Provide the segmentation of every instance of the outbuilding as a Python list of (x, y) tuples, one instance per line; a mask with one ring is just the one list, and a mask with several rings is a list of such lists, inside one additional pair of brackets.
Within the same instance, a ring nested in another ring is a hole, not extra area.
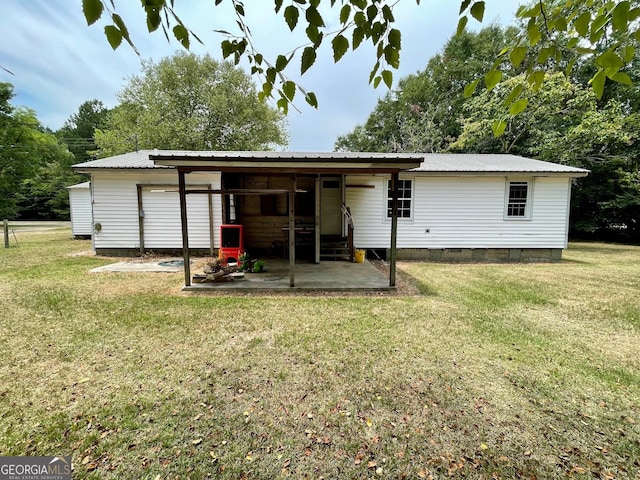
[(70, 211), (70, 216), (72, 228), (72, 233), (74, 238), (90, 238), (93, 230), (90, 182), (88, 181), (67, 187), (69, 197)]

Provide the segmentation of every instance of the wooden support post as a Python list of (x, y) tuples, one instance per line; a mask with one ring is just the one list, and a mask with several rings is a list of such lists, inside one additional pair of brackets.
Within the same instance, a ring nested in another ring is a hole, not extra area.
[[(210, 251), (210, 256), (214, 257), (214, 224), (213, 201), (213, 196), (211, 192), (208, 196), (208, 203), (209, 225)], [(210, 183), (207, 188), (210, 192), (212, 191)]]
[(4, 242), (5, 248), (9, 248), (10, 247), (9, 242), (9, 223), (8, 219), (4, 219), (3, 222)]
[(145, 255), (144, 238), (144, 212), (143, 207), (142, 188), (142, 184), (137, 184), (137, 193), (138, 215), (139, 239), (139, 251), (140, 255)]
[(320, 264), (321, 244), (321, 178), (318, 174), (315, 179), (315, 202), (314, 243), (315, 247), (314, 260), (316, 264)]
[(296, 180), (295, 174), (290, 174), (289, 193), (289, 246), (289, 261), (290, 283), (290, 288), (295, 286), (295, 243), (295, 202)]
[(181, 217), (183, 248), (184, 276), (185, 274), (185, 286), (190, 286), (191, 282), (189, 248), (187, 214), (185, 172), (178, 169), (179, 190), (179, 194)]
[(389, 276), (390, 284), (391, 288), (396, 286), (396, 278), (397, 236), (398, 210), (398, 194), (397, 190), (398, 186), (398, 179), (399, 175), (397, 171), (391, 174), (391, 192), (392, 203), (391, 234), (390, 257), (389, 261), (390, 265)]

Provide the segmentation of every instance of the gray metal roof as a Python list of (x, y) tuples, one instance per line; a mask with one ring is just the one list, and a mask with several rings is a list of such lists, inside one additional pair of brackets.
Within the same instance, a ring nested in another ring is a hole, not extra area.
[(548, 162), (507, 154), (426, 154), (424, 160), (419, 168), (410, 171), (415, 172), (422, 172), (430, 174), (463, 174), (467, 175), (474, 174), (518, 173), (529, 174), (550, 174), (568, 176), (587, 176), (589, 170)]
[(159, 168), (166, 169), (171, 167), (155, 165), (153, 161), (149, 159), (149, 155), (155, 152), (152, 150), (139, 150), (141, 151), (127, 153), (110, 157), (99, 159), (73, 165), (72, 167), (79, 170), (90, 169), (152, 169)]
[(585, 176), (590, 172), (584, 169), (507, 154), (417, 154), (361, 152), (274, 152), (244, 151), (192, 151), (170, 150), (141, 150), (139, 151), (91, 161), (74, 165), (75, 169), (82, 171), (86, 169), (170, 169), (175, 167), (156, 164), (150, 157), (163, 159), (216, 160), (229, 162), (247, 160), (318, 162), (334, 163), (343, 160), (350, 162), (383, 161), (411, 161), (422, 160), (421, 166), (408, 171), (430, 175), (485, 175), (511, 173), (511, 174), (554, 175), (577, 177)]

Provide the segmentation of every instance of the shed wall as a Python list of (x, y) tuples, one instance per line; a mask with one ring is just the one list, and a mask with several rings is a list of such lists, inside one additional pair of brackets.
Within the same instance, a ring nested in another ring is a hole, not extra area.
[(70, 213), (72, 229), (72, 233), (74, 237), (83, 236), (92, 236), (92, 219), (91, 196), (90, 189), (88, 186), (85, 188), (72, 188), (68, 189), (70, 206)]
[[(570, 185), (570, 178), (548, 177), (536, 177), (533, 181), (531, 218), (526, 220), (505, 219), (505, 184), (507, 177), (501, 176), (455, 177), (432, 177), (404, 174), (400, 178), (413, 178), (412, 218), (408, 219), (402, 218), (398, 220), (397, 248), (401, 249), (484, 248), (566, 248)], [(390, 219), (386, 218), (386, 178), (379, 176), (350, 176), (347, 180), (346, 201), (352, 212), (355, 229), (355, 243), (358, 248), (380, 249), (390, 247)], [(365, 184), (374, 188), (362, 188)]]

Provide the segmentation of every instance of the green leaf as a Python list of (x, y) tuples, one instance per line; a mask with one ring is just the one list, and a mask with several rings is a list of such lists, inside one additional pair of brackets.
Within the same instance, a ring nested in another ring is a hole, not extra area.
[(161, 24), (161, 16), (157, 10), (151, 9), (147, 11), (147, 27), (149, 33), (156, 31)]
[(380, 63), (381, 62), (377, 61), (370, 73), (369, 79), (369, 83), (371, 83), (374, 79), (378, 70), (380, 67)]
[(334, 62), (338, 62), (344, 55), (347, 51), (349, 47), (349, 43), (347, 39), (342, 35), (338, 35), (332, 40), (332, 44), (333, 52)]
[(309, 25), (306, 29), (307, 36), (316, 49), (321, 44), (323, 37), (322, 32), (314, 25)]
[(378, 9), (376, 5), (372, 4), (368, 6), (366, 10), (367, 18), (370, 23), (375, 19), (378, 13)]
[(594, 43), (600, 39), (603, 35), (605, 31), (603, 27), (607, 24), (608, 20), (608, 16), (606, 14), (602, 14), (595, 18), (591, 24), (590, 29), (591, 32), (589, 38), (592, 43)]
[(123, 36), (121, 31), (112, 25), (107, 25), (104, 29), (107, 39), (109, 43), (113, 50), (116, 50), (120, 45), (122, 41)]
[(623, 67), (624, 63), (617, 54), (610, 50), (609, 50), (595, 58), (595, 63), (599, 66), (603, 68), (612, 69), (619, 69)]
[(511, 51), (509, 56), (511, 63), (514, 67), (514, 68), (518, 68), (524, 59), (527, 53), (528, 49), (522, 46), (517, 46), (519, 47), (514, 47)]
[(538, 70), (532, 72), (527, 76), (527, 80), (534, 90), (537, 91), (540, 87), (544, 81), (545, 75), (544, 71)]
[(482, 23), (484, 15), (485, 9), (485, 2), (483, 1), (477, 1), (471, 6), (470, 13), (478, 22)]
[(469, 84), (466, 85), (464, 89), (464, 98), (468, 98), (472, 96), (476, 89), (481, 79), (480, 77)]
[(468, 20), (467, 16), (461, 16), (458, 22), (456, 33), (457, 37), (458, 35), (459, 37), (464, 30), (468, 22)]
[(388, 44), (397, 50), (401, 50), (401, 32), (397, 29), (392, 29), (389, 31), (388, 38)]
[(635, 48), (631, 45), (627, 45), (621, 48), (621, 52), (622, 58), (625, 63), (628, 63), (632, 61), (634, 56), (635, 50)]
[(400, 61), (399, 60), (399, 50), (395, 48), (388, 44), (384, 49), (385, 60), (387, 64), (398, 70)]
[(587, 35), (589, 30), (589, 26), (591, 21), (591, 15), (589, 11), (585, 11), (574, 21), (573, 25), (576, 31), (581, 37), (585, 38)]
[(391, 89), (393, 81), (393, 73), (389, 70), (383, 70), (381, 73), (382, 78), (389, 89)]
[(623, 72), (617, 72), (616, 74), (610, 77), (613, 81), (624, 84), (630, 86), (634, 85), (629, 75)]
[(492, 125), (492, 129), (494, 137), (498, 137), (503, 134), (507, 126), (507, 125), (506, 121), (502, 120), (494, 120), (493, 124)]
[(529, 22), (527, 26), (527, 34), (529, 41), (530, 46), (535, 46), (541, 40), (542, 36), (538, 25), (535, 21), (535, 18), (532, 18)]
[(382, 79), (382, 77), (378, 75), (377, 77), (376, 75), (374, 79), (373, 77), (373, 87), (376, 88), (378, 87)]
[(288, 113), (288, 109), (289, 103), (286, 98), (282, 97), (277, 101), (277, 105), (283, 112), (286, 116)]
[(189, 34), (186, 28), (182, 25), (176, 25), (173, 29), (174, 36), (182, 45), (185, 49), (189, 49)]
[(292, 81), (286, 81), (283, 85), (282, 89), (285, 95), (289, 101), (293, 101), (293, 100), (295, 96), (296, 88), (296, 84)]
[(514, 116), (520, 113), (525, 110), (529, 103), (528, 99), (524, 98), (516, 101), (512, 103), (509, 109), (509, 113)]
[(120, 15), (114, 13), (113, 15), (112, 13), (112, 19), (117, 27), (121, 32), (123, 38), (128, 39), (129, 35), (128, 30), (124, 22), (120, 16)]
[(306, 19), (310, 25), (314, 25), (318, 27), (324, 27), (325, 25), (322, 17), (318, 11), (315, 7), (309, 6), (306, 11)]
[(504, 102), (506, 106), (508, 106), (512, 104), (521, 93), (524, 87), (522, 84), (517, 84), (513, 89), (507, 97)]
[(589, 81), (595, 94), (598, 99), (601, 99), (604, 91), (604, 87), (606, 79), (605, 71), (599, 70)]
[(308, 104), (313, 107), (316, 108), (318, 107), (318, 104), (316, 96), (313, 92), (309, 92), (305, 95), (305, 99)]
[(561, 16), (555, 19), (555, 30), (562, 32), (566, 32), (568, 28), (566, 17)]
[(274, 0), (275, 8), (275, 13), (278, 13), (282, 6), (283, 2), (283, 0)]
[(103, 5), (101, 0), (82, 0), (82, 7), (83, 13), (87, 22), (87, 25), (91, 25), (97, 21), (101, 16), (103, 12)]
[(343, 25), (347, 23), (350, 17), (351, 10), (351, 6), (349, 4), (345, 4), (341, 9), (340, 14), (340, 23)]
[(302, 55), (301, 64), (301, 74), (303, 74), (315, 63), (316, 57), (316, 52), (314, 48), (310, 46), (304, 48)]
[(285, 69), (289, 61), (284, 55), (278, 55), (277, 59), (276, 60), (276, 70), (280, 72), (281, 71)]
[(461, 14), (467, 9), (471, 2), (471, 0), (463, 0), (460, 7), (459, 14)]
[(614, 8), (612, 12), (612, 26), (614, 31), (622, 32), (626, 32), (628, 28), (630, 8), (630, 5), (628, 1), (622, 1), (617, 4)]
[(492, 70), (486, 73), (484, 78), (485, 82), (486, 89), (490, 91), (499, 83), (502, 78), (503, 74), (500, 70)]
[(538, 52), (537, 62), (540, 66), (546, 63), (549, 57), (550, 49), (547, 47), (543, 47), (545, 48), (540, 49), (539, 54)]
[(297, 25), (299, 17), (299, 13), (298, 8), (293, 5), (290, 5), (285, 8), (284, 13), (284, 17), (291, 31), (295, 29)]
[(353, 31), (352, 38), (352, 46), (353, 50), (357, 49), (360, 45), (361, 44), (363, 39), (364, 39), (364, 30), (360, 27), (355, 27)]
[(228, 40), (225, 40), (221, 42), (221, 47), (224, 60), (225, 59), (231, 55), (235, 50), (235, 46), (232, 42)]
[(391, 23), (395, 22), (395, 18), (393, 14), (392, 10), (389, 6), (389, 5), (384, 4), (382, 8), (382, 12), (384, 20), (385, 20), (390, 23)]

